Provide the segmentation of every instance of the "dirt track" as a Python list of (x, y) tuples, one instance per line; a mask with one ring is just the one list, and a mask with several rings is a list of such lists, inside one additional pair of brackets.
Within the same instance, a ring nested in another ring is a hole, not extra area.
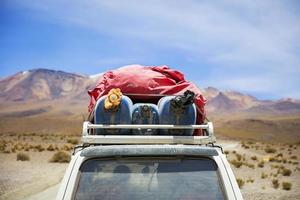
[[(30, 200), (44, 199), (46, 200), (55, 199), (58, 189), (60, 180), (61, 180), (68, 164), (50, 163), (48, 161), (53, 152), (30, 152), (31, 160), (26, 162), (16, 161), (16, 154), (14, 153), (6, 154), (0, 153), (0, 158), (3, 162), (0, 163), (0, 199), (17, 200), (21, 199)], [(273, 154), (267, 154), (261, 149), (256, 150), (252, 148), (246, 149), (242, 147), (240, 141), (221, 140), (217, 143), (222, 144), (224, 151), (229, 152), (227, 156), (229, 161), (236, 157), (236, 153), (231, 153), (234, 151), (246, 158), (245, 159), (244, 163), (250, 163), (255, 165), (254, 169), (248, 167), (243, 165), (239, 168), (232, 166), (232, 168), (237, 178), (242, 178), (245, 182), (241, 190), (245, 200), (282, 199), (300, 199), (300, 191), (297, 189), (300, 188), (300, 171), (295, 169), (299, 168), (299, 164), (296, 165), (287, 163), (283, 166), (292, 170), (291, 176), (284, 176), (277, 174), (275, 178), (274, 176), (277, 170), (271, 167), (273, 165), (284, 165), (281, 163), (275, 163), (266, 161), (263, 168), (257, 167), (259, 160), (269, 158)], [(278, 149), (277, 153), (282, 153), (284, 157), (288, 159), (291, 155), (299, 155), (300, 145), (291, 147), (287, 146), (273, 146)], [(272, 188), (272, 179), (277, 178), (281, 184), (284, 181), (292, 183), (292, 189), (288, 191), (282, 189), (281, 186), (277, 189)], [(261, 177), (262, 172), (267, 173), (269, 177), (262, 179)], [(249, 158), (253, 156), (257, 156), (257, 160), (255, 161)], [(265, 146), (261, 144), (260, 148), (264, 148)], [(253, 179), (253, 182), (247, 181)], [(299, 156), (298, 156), (297, 163), (299, 160)]]

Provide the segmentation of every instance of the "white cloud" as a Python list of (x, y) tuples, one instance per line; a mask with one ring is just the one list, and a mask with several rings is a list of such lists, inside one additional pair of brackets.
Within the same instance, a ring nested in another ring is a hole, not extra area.
[(23, 6), (38, 12), (47, 20), (51, 20), (55, 23), (69, 23), (91, 29), (96, 32), (104, 33), (111, 36), (130, 40), (137, 39), (154, 45), (158, 48), (174, 48), (185, 52), (189, 59), (196, 60), (200, 57), (207, 62), (219, 67), (211, 70), (216, 72), (216, 76), (210, 77), (211, 81), (233, 89), (264, 92), (283, 90), (283, 79), (286, 86), (286, 93), (292, 94), (294, 89), (299, 90), (300, 64), (300, 35), (299, 14), (292, 9), (292, 2), (268, 1), (175, 1), (131, 1), (98, 1), (94, 0), (84, 1), (47, 1), (29, 0), (23, 2)]

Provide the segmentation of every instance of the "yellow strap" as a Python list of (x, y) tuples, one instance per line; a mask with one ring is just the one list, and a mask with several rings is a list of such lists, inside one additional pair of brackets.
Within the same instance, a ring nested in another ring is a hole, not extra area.
[(122, 96), (121, 90), (118, 88), (114, 88), (110, 90), (105, 100), (104, 104), (104, 108), (108, 110), (110, 109), (114, 109), (118, 107), (119, 106), (121, 102)]

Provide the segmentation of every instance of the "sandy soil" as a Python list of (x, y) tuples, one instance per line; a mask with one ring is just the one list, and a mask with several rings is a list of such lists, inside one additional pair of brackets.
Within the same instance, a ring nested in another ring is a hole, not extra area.
[[(256, 143), (250, 145), (246, 143), (247, 149), (241, 146), (241, 142), (237, 141), (229, 141), (223, 140), (218, 142), (222, 144), (224, 151), (229, 152), (227, 156), (228, 161), (236, 159), (236, 154), (240, 154), (245, 158), (244, 163), (249, 163), (254, 165), (254, 169), (247, 166), (243, 165), (239, 168), (231, 165), (233, 170), (236, 177), (241, 179), (245, 182), (241, 189), (241, 191), (245, 200), (278, 200), (289, 199), (300, 200), (300, 171), (299, 164), (294, 164), (300, 161), (299, 160), (300, 146), (293, 145), (295, 146), (289, 148), (289, 145), (269, 145), (269, 146), (278, 150), (274, 153), (266, 153), (264, 149), (268, 145), (264, 144)], [(278, 168), (274, 168), (274, 166), (283, 166), (287, 169), (290, 169), (292, 173), (288, 176), (284, 176), (278, 172)], [(280, 162), (272, 162), (270, 158), (274, 158), (278, 154), (283, 153), (282, 159), (286, 159), (287, 161), (286, 163)], [(289, 182), (293, 184), (291, 190), (282, 190), (282, 182)], [(272, 182), (273, 179), (277, 179), (281, 185), (276, 189), (274, 188)], [(258, 167), (258, 163), (262, 160), (264, 160), (264, 167)], [(289, 158), (294, 155), (297, 155), (297, 159), (291, 159)], [(262, 178), (262, 172), (268, 176), (266, 178)], [(251, 157), (257, 156), (257, 160), (252, 160)], [(253, 148), (255, 145), (259, 149)], [(289, 160), (294, 163), (288, 163)], [(234, 151), (237, 153), (232, 153)]]
[(54, 185), (58, 184), (61, 180), (64, 174), (67, 164), (55, 163), (49, 163), (48, 161), (54, 153), (52, 152), (30, 152), (30, 161), (16, 161), (16, 153), (12, 153), (8, 154), (0, 153), (0, 160), (3, 162), (0, 162), (0, 199), (14, 200), (23, 199), (26, 197), (44, 190)]
[[(300, 155), (300, 146), (295, 145), (291, 147), (287, 145), (272, 145), (270, 146), (278, 150), (274, 153), (265, 153), (266, 144), (255, 143), (247, 144), (243, 147), (239, 141), (219, 140), (218, 143), (222, 145), (229, 161), (237, 158), (236, 154), (241, 154), (243, 163), (249, 163), (254, 165), (253, 169), (244, 164), (238, 168), (232, 165), (232, 168), (237, 178), (241, 179), (245, 182), (241, 189), (243, 195), (245, 200), (280, 199), (300, 199), (300, 165), (295, 163), (299, 161), (299, 157), (290, 159), (291, 156)], [(16, 153), (0, 153), (0, 158), (2, 162), (0, 164), (0, 199), (12, 199), (16, 200), (23, 199), (37, 199), (48, 196), (54, 198), (58, 188), (58, 184), (62, 178), (68, 164), (50, 163), (48, 161), (54, 152), (45, 151), (41, 152), (33, 152), (29, 151), (30, 161), (16, 161)], [(284, 167), (291, 170), (291, 175), (285, 176), (277, 172), (279, 168), (274, 168), (275, 165)], [(286, 159), (286, 163), (272, 162), (269, 160), (279, 153), (283, 153), (282, 159)], [(282, 189), (282, 182), (288, 182), (292, 183), (292, 189), (287, 191)], [(280, 185), (276, 190), (272, 184), (272, 179), (278, 179)], [(265, 160), (263, 168), (258, 167), (258, 163), (262, 160)], [(262, 173), (268, 174), (266, 178), (261, 177)], [(256, 156), (258, 160), (251, 160), (252, 156)], [(287, 163), (291, 160), (294, 163)]]

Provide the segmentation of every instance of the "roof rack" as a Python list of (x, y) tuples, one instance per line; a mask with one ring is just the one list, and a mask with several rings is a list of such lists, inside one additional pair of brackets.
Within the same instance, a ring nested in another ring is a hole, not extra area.
[[(150, 124), (152, 125), (146, 124), (119, 124), (115, 125), (97, 124), (93, 124), (88, 121), (83, 122), (83, 127), (82, 140), (83, 144), (199, 144), (204, 144), (215, 143), (216, 139), (213, 132), (213, 126), (212, 122), (208, 122), (204, 124), (198, 125), (178, 125)], [(91, 129), (201, 129), (206, 130), (207, 135), (203, 136), (186, 136), (164, 135), (95, 135), (91, 134)]]

